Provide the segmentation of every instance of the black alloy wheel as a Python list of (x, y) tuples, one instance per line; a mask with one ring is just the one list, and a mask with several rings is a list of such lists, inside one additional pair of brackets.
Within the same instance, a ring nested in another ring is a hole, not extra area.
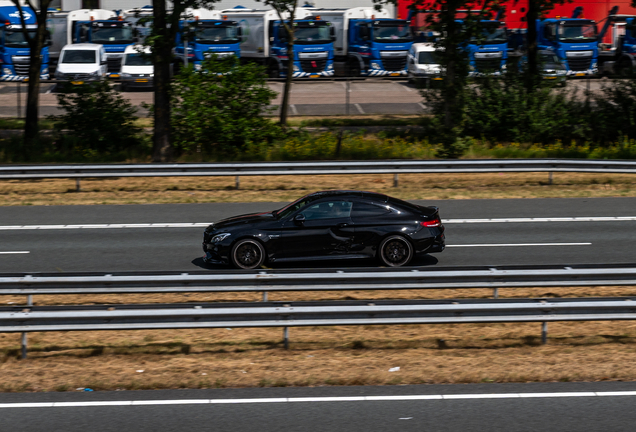
[(399, 267), (408, 264), (413, 256), (413, 248), (410, 242), (402, 236), (396, 235), (388, 237), (381, 242), (379, 250), (379, 256), (380, 260), (384, 265), (392, 267)]
[(265, 250), (261, 243), (257, 240), (249, 239), (242, 239), (233, 246), (231, 254), (231, 259), (234, 266), (243, 269), (254, 269), (259, 267), (265, 262)]

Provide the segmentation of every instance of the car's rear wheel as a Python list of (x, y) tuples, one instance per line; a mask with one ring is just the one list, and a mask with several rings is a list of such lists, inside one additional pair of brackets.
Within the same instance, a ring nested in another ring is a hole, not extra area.
[(382, 264), (392, 267), (397, 267), (405, 265), (409, 263), (413, 257), (413, 248), (410, 242), (405, 238), (399, 235), (394, 235), (388, 237), (381, 242), (379, 249), (379, 257)]
[(258, 240), (250, 239), (241, 239), (233, 247), (231, 253), (231, 260), (233, 265), (238, 268), (245, 269), (252, 269), (260, 267), (264, 263), (266, 254), (263, 245)]

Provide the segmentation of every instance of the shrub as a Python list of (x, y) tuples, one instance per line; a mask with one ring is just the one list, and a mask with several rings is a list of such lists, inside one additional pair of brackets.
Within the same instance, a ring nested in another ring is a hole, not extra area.
[(55, 129), (58, 136), (56, 152), (68, 154), (73, 160), (78, 157), (91, 160), (109, 158), (122, 159), (122, 153), (127, 153), (133, 150), (138, 150), (144, 141), (140, 135), (141, 129), (134, 125), (136, 109), (132, 104), (113, 89), (108, 82), (96, 82), (80, 86), (66, 87), (64, 92), (57, 95), (59, 106), (65, 113), (58, 116), (48, 116), (48, 119), (55, 121)]

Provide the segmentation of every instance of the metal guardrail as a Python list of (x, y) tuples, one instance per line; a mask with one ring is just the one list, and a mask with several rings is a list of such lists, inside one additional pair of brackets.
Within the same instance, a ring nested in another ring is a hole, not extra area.
[(10, 165), (0, 166), (0, 179), (78, 178), (192, 176), (247, 176), (368, 174), (433, 173), (477, 173), (500, 172), (565, 172), (636, 173), (636, 161), (599, 160), (520, 159), (518, 160), (470, 160), (364, 161), (298, 162), (232, 163), (153, 164), (63, 165)]
[(517, 269), (495, 268), (471, 270), (452, 269), (436, 270), (396, 270), (372, 269), (361, 271), (319, 271), (277, 272), (273, 271), (216, 273), (207, 272), (164, 274), (119, 274), (87, 275), (77, 274), (69, 276), (37, 275), (0, 276), (0, 295), (88, 294), (202, 292), (333, 291), (354, 290), (452, 289), (479, 288), (563, 287), (580, 286), (615, 286), (636, 285), (636, 264), (612, 266), (556, 267)]

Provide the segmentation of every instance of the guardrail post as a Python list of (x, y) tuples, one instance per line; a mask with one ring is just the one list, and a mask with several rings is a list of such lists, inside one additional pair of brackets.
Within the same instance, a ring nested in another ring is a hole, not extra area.
[[(26, 332), (22, 332), (21, 337), (21, 358), (26, 360), (27, 356), (27, 334)], [(27, 306), (30, 306), (29, 307), (33, 305), (32, 296), (33, 295), (28, 295), (27, 300)]]
[(542, 325), (542, 329), (541, 336), (542, 344), (547, 344), (547, 322), (543, 322)]
[(496, 299), (498, 299), (498, 288), (494, 288), (493, 294), (493, 298)]
[(553, 172), (549, 172), (549, 179), (548, 184), (551, 185), (553, 184)]
[(284, 339), (283, 341), (284, 345), (284, 349), (289, 349), (289, 329), (288, 327), (284, 327)]
[(396, 174), (395, 172), (394, 177), (393, 187), (397, 188), (399, 185), (399, 176), (397, 172)]
[(76, 178), (76, 192), (80, 192), (81, 190), (81, 180), (80, 178)]
[(267, 302), (268, 300), (268, 293), (269, 292), (265, 291), (263, 293), (263, 302)]
[(236, 175), (235, 178), (235, 190), (239, 190), (240, 188), (240, 176)]

